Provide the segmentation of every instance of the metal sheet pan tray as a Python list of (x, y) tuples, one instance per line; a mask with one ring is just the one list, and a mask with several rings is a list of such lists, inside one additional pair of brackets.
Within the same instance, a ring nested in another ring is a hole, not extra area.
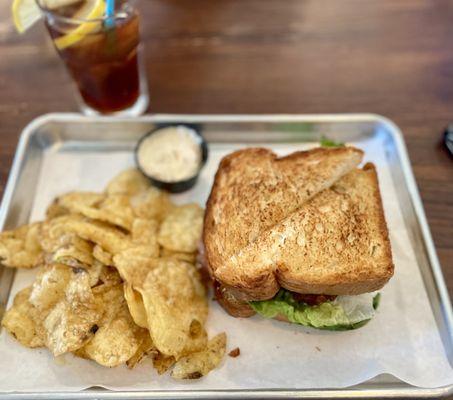
[[(391, 171), (392, 179), (397, 190), (398, 202), (404, 205), (402, 211), (409, 233), (446, 355), (451, 365), (453, 358), (453, 328), (452, 309), (411, 168), (401, 132), (392, 122), (382, 117), (370, 114), (330, 115), (209, 115), (153, 115), (132, 119), (101, 117), (84, 117), (77, 114), (48, 114), (36, 119), (25, 128), (21, 136), (5, 192), (0, 212), (0, 229), (12, 228), (27, 222), (30, 216), (40, 177), (44, 154), (50, 151), (56, 153), (73, 152), (88, 153), (105, 153), (119, 151), (132, 151), (138, 139), (145, 133), (161, 124), (176, 123), (197, 124), (208, 143), (221, 145), (231, 143), (246, 145), (256, 144), (307, 143), (319, 141), (324, 134), (330, 139), (343, 142), (357, 142), (379, 136), (384, 138), (386, 161)], [(358, 385), (342, 389), (270, 389), (236, 390), (191, 390), (189, 384), (186, 391), (112, 391), (96, 387), (77, 392), (28, 392), (0, 393), (0, 399), (29, 398), (37, 399), (70, 398), (100, 399), (105, 398), (132, 399), (179, 398), (183, 399), (200, 398), (308, 398), (404, 397), (408, 398), (445, 396), (453, 393), (453, 386), (431, 389), (414, 387), (385, 373)], [(8, 301), (15, 271), (0, 268), (0, 318)]]

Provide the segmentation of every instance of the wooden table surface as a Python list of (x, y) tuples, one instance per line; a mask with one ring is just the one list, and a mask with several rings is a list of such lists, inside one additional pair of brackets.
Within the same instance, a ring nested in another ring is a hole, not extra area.
[[(147, 70), (150, 82), (151, 104), (149, 111), (155, 113), (331, 113), (368, 112), (381, 114), (395, 121), (403, 131), (415, 174), (450, 294), (453, 295), (453, 162), (441, 145), (441, 134), (445, 126), (453, 120), (453, 5), (452, 1), (408, 0), (343, 1), (306, 0), (142, 0), (140, 4)], [(34, 117), (49, 112), (76, 111), (71, 82), (40, 24), (21, 36), (14, 31), (9, 14), (10, 0), (0, 0), (0, 195), (9, 171), (19, 132)]]

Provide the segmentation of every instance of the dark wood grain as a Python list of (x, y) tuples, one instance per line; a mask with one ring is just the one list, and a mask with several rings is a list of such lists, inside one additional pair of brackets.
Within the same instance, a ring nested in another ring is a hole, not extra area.
[[(451, 295), (453, 295), (453, 162), (439, 144), (442, 130), (453, 118), (453, 6), (451, 1), (409, 0), (345, 1), (257, 0), (144, 0), (140, 3), (151, 98), (150, 112), (181, 113), (324, 113), (371, 112), (384, 115), (395, 121), (403, 131), (435, 243)], [(22, 36), (15, 33), (9, 19), (10, 0), (0, 0), (0, 189), (4, 185), (20, 130), (34, 117), (47, 112), (76, 110), (71, 83), (40, 24)]]

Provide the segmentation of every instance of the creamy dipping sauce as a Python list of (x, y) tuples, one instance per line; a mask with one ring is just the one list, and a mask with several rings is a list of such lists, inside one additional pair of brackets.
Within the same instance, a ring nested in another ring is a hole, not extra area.
[(164, 182), (174, 182), (186, 180), (196, 175), (200, 167), (202, 159), (202, 153), (200, 145), (201, 139), (195, 131), (185, 126), (171, 126), (159, 130), (144, 138), (140, 144), (137, 153), (137, 161), (142, 170), (146, 175)]

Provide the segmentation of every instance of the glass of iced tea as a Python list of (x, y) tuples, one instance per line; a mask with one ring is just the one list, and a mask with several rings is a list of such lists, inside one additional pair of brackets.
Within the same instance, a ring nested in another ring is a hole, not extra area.
[(129, 1), (116, 0), (114, 8), (107, 14), (105, 0), (64, 0), (52, 1), (52, 9), (46, 6), (45, 0), (37, 0), (39, 5), (45, 16), (45, 23), (55, 46), (76, 84), (79, 94), (78, 98), (82, 112), (88, 114), (140, 115), (147, 109), (148, 103), (147, 81), (141, 63), (142, 43), (140, 43), (139, 16), (134, 4)]

